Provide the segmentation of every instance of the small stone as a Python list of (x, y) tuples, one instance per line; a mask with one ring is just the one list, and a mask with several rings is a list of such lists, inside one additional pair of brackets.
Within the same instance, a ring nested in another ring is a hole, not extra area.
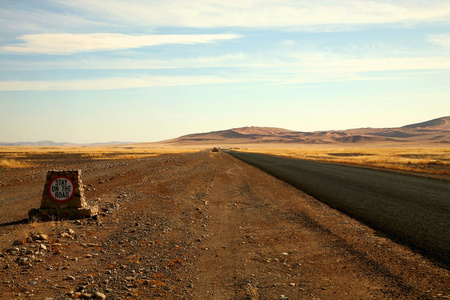
[(68, 275), (66, 278), (66, 280), (74, 281), (76, 278), (73, 276), (72, 275)]
[(24, 244), (24, 240), (14, 240), (13, 245), (18, 246), (19, 245), (23, 245)]
[(52, 249), (55, 250), (61, 250), (62, 248), (62, 244), (58, 243), (54, 243), (52, 246)]
[(48, 235), (44, 234), (40, 234), (39, 237), (40, 240), (48, 240)]
[(91, 254), (87, 254), (86, 253), (85, 258), (92, 258), (92, 255)]
[(75, 233), (75, 231), (73, 229), (69, 228), (65, 231), (69, 234), (72, 235), (76, 234)]
[(42, 244), (39, 244), (39, 249), (43, 250), (47, 250), (47, 249), (46, 245)]
[(289, 254), (286, 252), (282, 252), (281, 255), (286, 256)]
[(297, 284), (293, 283), (289, 283), (288, 285), (291, 286), (295, 286)]
[(284, 295), (280, 295), (280, 298), (278, 299), (283, 300), (289, 300), (289, 297), (287, 297)]
[(104, 300), (106, 299), (106, 295), (100, 292), (95, 292), (93, 293), (94, 299), (100, 300)]

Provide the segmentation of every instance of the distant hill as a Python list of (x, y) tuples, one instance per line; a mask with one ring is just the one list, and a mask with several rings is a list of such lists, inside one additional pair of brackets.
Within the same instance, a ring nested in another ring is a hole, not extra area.
[(44, 141), (30, 142), (18, 142), (12, 143), (4, 142), (0, 142), (0, 146), (45, 146), (49, 147), (68, 146), (97, 146), (106, 145), (125, 144), (130, 144), (134, 142), (120, 142), (114, 141), (110, 142), (98, 143), (80, 144), (65, 142), (56, 142), (48, 140), (42, 140)]
[(357, 129), (304, 132), (272, 127), (246, 127), (203, 133), (189, 134), (175, 139), (164, 141), (164, 143), (176, 146), (199, 145), (213, 145), (266, 144), (327, 144), (331, 145), (336, 144), (395, 144), (399, 143), (418, 144), (450, 144), (450, 116), (440, 118), (420, 123), (412, 124), (394, 128), (361, 128)]
[(446, 116), (448, 117), (437, 118), (432, 120), (414, 124), (403, 126), (403, 128), (424, 128), (429, 129), (446, 130), (450, 130), (450, 116)]
[(0, 142), (0, 146), (68, 146), (77, 145), (75, 144), (64, 142), (57, 142), (46, 140), (42, 140), (44, 141), (30, 142), (16, 142), (14, 143)]
[[(174, 139), (162, 141), (157, 143), (140, 143), (141, 147), (146, 145), (153, 146), (212, 146), (229, 147), (242, 145), (297, 144), (340, 145), (362, 145), (366, 144), (381, 145), (398, 145), (402, 143), (414, 146), (418, 146), (426, 144), (443, 145), (448, 145), (450, 148), (450, 116), (447, 116), (427, 121), (393, 128), (363, 128), (343, 130), (337, 130), (305, 132), (273, 127), (259, 127), (255, 126), (236, 128), (232, 129), (185, 135)], [(65, 142), (56, 142), (47, 141), (29, 142), (7, 143), (0, 142), (0, 146), (93, 146), (123, 144), (133, 144), (133, 142), (116, 142), (81, 144), (77, 144)]]

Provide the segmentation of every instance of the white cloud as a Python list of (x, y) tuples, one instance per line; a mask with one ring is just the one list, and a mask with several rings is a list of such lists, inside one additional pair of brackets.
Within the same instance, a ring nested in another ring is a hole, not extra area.
[(143, 76), (145, 77), (104, 78), (79, 80), (55, 81), (0, 81), (0, 91), (58, 91), (81, 90), (110, 90), (123, 89), (146, 88), (161, 86), (175, 86), (198, 85), (226, 84), (228, 83), (245, 82), (246, 80), (234, 78), (233, 79), (216, 77), (211, 76), (171, 77)]
[(47, 60), (29, 61), (12, 60), (0, 62), (0, 68), (5, 71), (19, 71), (42, 70), (58, 70), (62, 69), (69, 70), (83, 69), (88, 70), (129, 70), (146, 69), (150, 70), (163, 69), (184, 69), (207, 68), (234, 67), (238, 67), (242, 68), (247, 67), (270, 66), (270, 63), (257, 63), (251, 60), (251, 56), (243, 53), (238, 53), (234, 54), (227, 54), (219, 56), (209, 56), (189, 58), (185, 58), (177, 57), (165, 60), (151, 59), (141, 59), (132, 57), (128, 58), (113, 58), (103, 59), (95, 57), (78, 59), (70, 57), (69, 59), (60, 60), (56, 63), (50, 56)]
[(85, 33), (85, 28), (103, 28), (111, 24), (103, 24), (99, 18), (87, 18), (82, 14), (79, 15), (66, 13), (53, 9), (48, 9), (44, 1), (29, 2), (25, 4), (26, 8), (21, 7), (19, 1), (9, 1), (9, 5), (5, 5), (1, 8), (2, 4), (0, 0), (0, 32), (2, 37), (10, 36), (14, 36), (14, 33), (38, 33), (47, 32), (51, 33), (62, 32), (70, 32), (75, 29)]
[(435, 35), (430, 35), (428, 36), (428, 40), (433, 43), (436, 44), (443, 46), (450, 47), (450, 35), (448, 34), (433, 34)]
[(228, 27), (257, 27), (261, 28), (288, 27), (298, 27), (311, 30), (336, 29), (334, 26), (395, 23), (410, 23), (444, 21), (448, 21), (450, 17), (450, 2), (446, 0), (427, 1), (423, 0), (411, 1), (384, 1), (332, 0), (305, 1), (291, 0), (247, 0), (233, 1), (211, 0), (182, 1), (176, 0), (154, 1), (150, 2), (142, 0), (127, 2), (120, 0), (81, 0), (74, 2), (59, 0), (54, 0), (62, 6), (70, 6), (74, 9), (84, 12), (88, 17), (101, 16), (112, 21), (151, 26), (165, 26), (207, 28)]
[[(122, 69), (130, 73), (134, 69), (185, 69), (202, 68), (203, 76), (155, 76), (112, 78), (104, 78), (80, 80), (52, 81), (0, 81), (0, 91), (101, 90), (106, 90), (155, 87), (160, 86), (178, 86), (243, 83), (286, 84), (295, 84), (371, 80), (393, 80), (406, 77), (417, 72), (426, 73), (448, 72), (450, 68), (450, 57), (416, 57), (412, 58), (394, 57), (373, 58), (375, 57), (358, 58), (335, 54), (302, 52), (283, 57), (276, 57), (269, 59), (265, 57), (253, 57), (242, 53), (225, 55), (216, 57), (182, 58), (167, 60), (137, 60), (129, 59), (109, 61), (82, 60), (61, 62), (44, 66), (42, 62), (38, 62), (36, 69), (109, 69)], [(27, 62), (23, 69), (33, 69), (33, 65)], [(17, 70), (21, 63), (16, 61), (11, 63)], [(220, 72), (221, 76), (216, 76), (218, 68), (231, 68), (227, 70), (223, 69)]]
[(11, 44), (0, 47), (0, 52), (7, 53), (34, 54), (69, 54), (82, 52), (105, 51), (119, 50), (169, 44), (199, 44), (210, 43), (222, 40), (226, 40), (239, 38), (241, 36), (234, 34), (209, 34), (187, 35), (136, 35), (114, 34), (103, 33), (81, 34), (76, 34), (63, 33), (59, 34), (40, 34), (24, 35), (19, 38), (24, 43), (15, 44)]
[[(203, 67), (234, 66), (239, 67), (239, 71), (220, 76), (209, 75), (199, 76), (154, 76), (111, 78), (103, 78), (79, 80), (53, 81), (0, 81), (0, 91), (55, 91), (78, 90), (107, 90), (177, 86), (246, 83), (283, 84), (297, 84), (371, 80), (393, 80), (407, 76), (411, 71), (418, 72), (447, 72), (450, 68), (450, 59), (443, 57), (402, 58), (398, 57), (380, 58), (351, 58), (335, 55), (334, 56), (314, 53), (298, 53), (293, 56), (295, 60), (283, 61), (278, 59), (261, 63), (258, 58), (250, 60), (241, 55), (205, 58), (171, 61), (153, 61), (152, 64), (157, 63), (159, 67), (180, 67), (191, 68), (199, 65)], [(126, 69), (139, 68), (139, 62), (145, 66), (146, 62), (132, 61), (124, 61), (122, 66)], [(98, 65), (94, 67), (103, 68), (107, 65)], [(400, 71), (404, 73), (386, 73)], [(87, 66), (80, 64), (81, 69)]]
[(399, 57), (389, 57), (375, 58), (371, 57), (363, 58), (357, 58), (338, 55), (329, 55), (317, 53), (299, 53), (294, 55), (298, 59), (295, 63), (297, 69), (300, 68), (304, 70), (315, 70), (326, 73), (362, 73), (375, 72), (398, 71), (425, 70), (437, 70), (450, 69), (450, 58), (446, 57), (413, 57), (409, 58)]
[(1, 62), (0, 67), (6, 71), (51, 70), (75, 70), (79, 69), (90, 70), (136, 70), (181, 69), (238, 68), (240, 72), (248, 72), (254, 70), (264, 70), (270, 73), (272, 69), (282, 73), (303, 72), (310, 72), (327, 73), (331, 72), (342, 73), (355, 73), (412, 70), (441, 70), (450, 69), (450, 58), (445, 56), (421, 56), (411, 57), (389, 56), (374, 56), (356, 57), (349, 55), (316, 51), (288, 52), (268, 57), (264, 54), (254, 55), (242, 52), (213, 56), (203, 56), (191, 58), (178, 57), (164, 60), (131, 58), (116, 58), (100, 59), (95, 56), (90, 58), (73, 58), (61, 60), (55, 62), (49, 58), (48, 60), (28, 61), (13, 60)]

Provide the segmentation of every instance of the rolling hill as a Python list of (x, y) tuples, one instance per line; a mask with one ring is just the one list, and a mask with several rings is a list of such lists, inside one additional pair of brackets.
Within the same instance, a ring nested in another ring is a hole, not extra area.
[(439, 118), (419, 123), (393, 128), (361, 128), (357, 129), (304, 132), (272, 127), (244, 127), (218, 131), (185, 135), (174, 139), (163, 141), (165, 143), (178, 146), (189, 145), (219, 145), (260, 144), (326, 144), (330, 145), (337, 144), (392, 144), (405, 143), (413, 145), (416, 144), (448, 144), (450, 147), (450, 116)]
[[(246, 145), (277, 145), (281, 144), (288, 145), (345, 145), (397, 145), (404, 144), (414, 146), (429, 145), (450, 146), (450, 116), (447, 116), (427, 121), (393, 128), (363, 128), (343, 130), (337, 130), (306, 132), (273, 127), (261, 127), (253, 126), (185, 135), (180, 137), (155, 143), (140, 143), (135, 145), (156, 147), (157, 146), (182, 147), (189, 146), (208, 146), (230, 147)], [(65, 142), (59, 143), (51, 141), (39, 141), (37, 142), (28, 142), (6, 143), (0, 142), (0, 146), (89, 146), (134, 144), (131, 142), (118, 142), (79, 144)]]

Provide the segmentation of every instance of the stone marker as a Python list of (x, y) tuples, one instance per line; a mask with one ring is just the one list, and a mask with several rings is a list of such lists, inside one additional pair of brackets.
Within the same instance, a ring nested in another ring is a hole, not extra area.
[(98, 210), (97, 206), (89, 207), (85, 201), (84, 190), (81, 178), (81, 170), (67, 170), (65, 171), (48, 171), (43, 193), (42, 196), (40, 208), (31, 209), (28, 214), (29, 214), (29, 221), (48, 220), (73, 219), (91, 217), (97, 214)]

